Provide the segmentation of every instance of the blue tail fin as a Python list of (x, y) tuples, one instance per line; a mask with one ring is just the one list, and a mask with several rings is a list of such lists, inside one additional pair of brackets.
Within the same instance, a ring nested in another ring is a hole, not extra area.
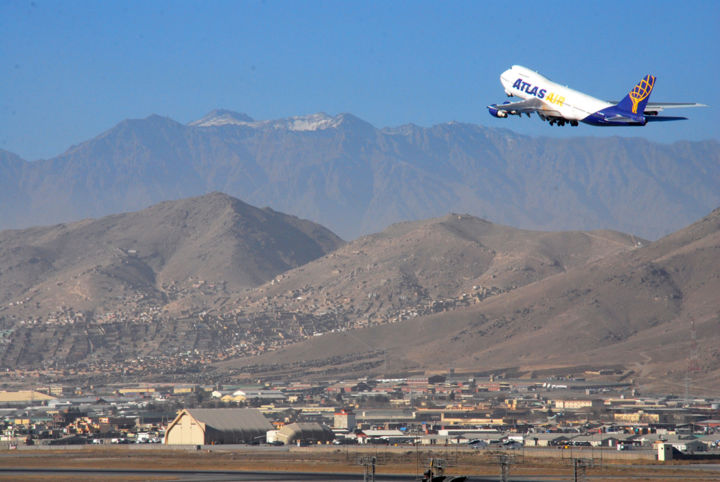
[(655, 76), (647, 75), (616, 105), (619, 109), (636, 114), (643, 114), (656, 80)]

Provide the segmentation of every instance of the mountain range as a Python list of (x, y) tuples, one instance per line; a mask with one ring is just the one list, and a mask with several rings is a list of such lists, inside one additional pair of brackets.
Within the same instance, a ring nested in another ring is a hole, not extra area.
[[(523, 286), (616, 252), (633, 249), (645, 241), (613, 231), (540, 233), (498, 225), (467, 215), (451, 214), (441, 218), (396, 224), (378, 234), (362, 237), (348, 244), (322, 226), (268, 209), (259, 209), (224, 194), (214, 193), (196, 198), (163, 202), (140, 211), (46, 227), (0, 231), (0, 325), (7, 350), (1, 360), (6, 367), (43, 365), (66, 366), (88, 359), (119, 358), (122, 351), (131, 358), (184, 352), (201, 337), (211, 359), (217, 358), (227, 342), (237, 338), (237, 356), (251, 354), (261, 346), (280, 346), (320, 333), (386, 323), (430, 313), (453, 310)], [(153, 326), (141, 349), (129, 351), (128, 333), (146, 330)], [(234, 327), (234, 337), (223, 339), (216, 327)], [(187, 324), (188, 337), (167, 337)]]
[(0, 151), (0, 229), (46, 225), (139, 210), (163, 201), (182, 199), (220, 191), (258, 206), (265, 206), (319, 223), (348, 240), (379, 231), (396, 222), (427, 219), (453, 212), (465, 213), (498, 223), (529, 229), (556, 230), (614, 229), (654, 240), (695, 221), (720, 204), (720, 144), (716, 141), (657, 144), (638, 138), (533, 138), (504, 130), (453, 122), (425, 128), (413, 125), (379, 129), (350, 114), (318, 114), (257, 122), (246, 115), (219, 109), (186, 125), (158, 115), (126, 121), (54, 158), (29, 162), (7, 151)]
[(160, 203), (140, 211), (45, 227), (0, 231), (0, 367), (7, 370), (40, 370), (51, 381), (74, 375), (83, 380), (114, 380), (118, 375), (153, 380), (299, 377), (458, 371), (536, 376), (609, 370), (644, 386), (680, 392), (691, 352), (697, 364), (693, 382), (708, 390), (720, 386), (720, 303), (720, 209), (689, 226), (654, 242), (613, 231), (540, 232), (503, 226), (465, 214), (395, 224), (378, 233), (346, 243), (329, 230), (307, 220), (250, 205), (224, 194), (214, 193), (199, 197)]
[(635, 138), (535, 139), (508, 131), (458, 123), (378, 129), (350, 114), (317, 114), (262, 122), (231, 111), (215, 111), (186, 125), (158, 116), (126, 121), (52, 159), (29, 162), (0, 150), (0, 367), (10, 370), (42, 370), (67, 380), (68, 371), (85, 380), (99, 375), (175, 379), (195, 373), (202, 379), (409, 373), (456, 370), (514, 375), (569, 374), (606, 368), (649, 387), (679, 392), (692, 357), (694, 381), (707, 389), (719, 387), (720, 279), (720, 210), (720, 188), (720, 145), (715, 141), (658, 144)]

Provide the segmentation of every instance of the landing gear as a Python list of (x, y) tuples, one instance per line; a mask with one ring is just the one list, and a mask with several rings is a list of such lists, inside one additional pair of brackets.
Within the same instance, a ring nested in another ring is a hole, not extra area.
[(578, 126), (578, 121), (576, 120), (568, 120), (563, 118), (559, 118), (555, 117), (556, 118), (543, 118), (543, 120), (547, 120), (551, 126), (552, 125), (565, 126), (566, 124), (570, 124), (572, 126)]

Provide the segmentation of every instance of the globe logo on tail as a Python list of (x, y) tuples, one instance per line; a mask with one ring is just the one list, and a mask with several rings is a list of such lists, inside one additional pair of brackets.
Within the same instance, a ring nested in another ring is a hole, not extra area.
[(647, 75), (637, 84), (629, 94), (629, 96), (632, 102), (632, 113), (637, 115), (638, 104), (649, 96), (654, 86), (655, 77), (651, 75)]

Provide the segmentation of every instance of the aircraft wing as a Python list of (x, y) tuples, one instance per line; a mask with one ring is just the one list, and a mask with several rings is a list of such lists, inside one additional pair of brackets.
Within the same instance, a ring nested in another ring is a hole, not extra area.
[(540, 112), (544, 115), (549, 116), (560, 116), (560, 113), (548, 108), (547, 104), (538, 98), (533, 98), (511, 103), (495, 104), (487, 107), (490, 109), (494, 109), (497, 111), (512, 115), (530, 114), (534, 112)]

